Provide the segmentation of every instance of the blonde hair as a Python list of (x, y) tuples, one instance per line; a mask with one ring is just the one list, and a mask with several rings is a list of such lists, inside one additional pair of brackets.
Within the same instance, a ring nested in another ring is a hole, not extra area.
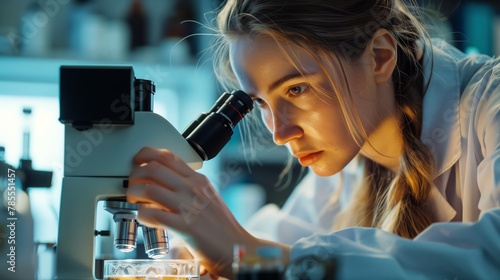
[[(362, 54), (374, 32), (381, 28), (388, 30), (398, 42), (397, 67), (392, 76), (395, 92), (395, 99), (404, 117), (402, 125), (404, 148), (399, 170), (397, 174), (393, 174), (375, 162), (367, 161), (364, 185), (357, 189), (352, 203), (343, 214), (342, 226), (367, 226), (380, 228), (407, 238), (412, 238), (431, 224), (423, 207), (432, 186), (433, 166), (429, 151), (420, 139), (422, 119), (422, 102), (425, 91), (421, 64), (418, 60), (418, 41), (426, 36), (425, 30), (404, 4), (397, 0), (352, 0), (348, 1), (320, 0), (313, 1), (293, 0), (228, 0), (218, 13), (216, 30), (218, 35), (214, 44), (214, 68), (216, 76), (223, 86), (229, 89), (237, 88), (238, 84), (230, 65), (229, 54), (229, 42), (241, 35), (262, 34), (271, 36), (278, 42), (290, 42), (300, 47), (316, 60), (327, 74), (335, 61), (342, 63), (354, 61)], [(331, 76), (330, 82), (334, 89), (335, 96), (318, 87), (314, 90), (336, 98), (340, 102), (344, 118), (351, 134), (358, 144), (367, 138), (351, 99), (347, 83), (348, 96), (342, 96)]]

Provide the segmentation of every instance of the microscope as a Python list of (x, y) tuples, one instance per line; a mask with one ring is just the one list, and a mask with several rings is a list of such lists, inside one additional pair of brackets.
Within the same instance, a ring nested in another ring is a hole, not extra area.
[[(182, 159), (194, 170), (202, 168), (202, 162), (214, 158), (230, 139), (236, 124), (249, 112), (253, 109), (252, 100), (243, 92), (239, 90), (222, 94), (210, 110), (199, 115), (181, 134), (164, 118), (153, 112), (154, 82), (146, 79), (136, 79), (132, 66), (74, 66), (69, 65), (60, 67), (60, 122), (65, 125), (64, 164), (56, 257), (56, 279), (102, 279), (102, 265), (104, 260), (97, 258), (95, 250), (96, 239), (105, 237), (110, 238), (114, 233), (114, 246), (121, 252), (132, 252), (136, 247), (138, 228), (142, 228), (145, 252), (149, 258), (160, 258), (168, 254), (169, 247), (167, 230), (163, 228), (150, 228), (140, 225), (137, 220), (138, 204), (127, 203), (125, 195), (134, 155), (144, 146), (169, 149)], [(96, 217), (98, 205), (102, 205), (105, 211), (111, 212), (116, 227), (113, 231), (96, 228)]]

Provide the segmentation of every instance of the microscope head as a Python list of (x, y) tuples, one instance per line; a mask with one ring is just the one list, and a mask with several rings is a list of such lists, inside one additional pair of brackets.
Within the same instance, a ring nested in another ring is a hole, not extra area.
[[(60, 122), (66, 125), (65, 138), (66, 146), (64, 172), (65, 176), (128, 176), (131, 168), (131, 157), (144, 146), (171, 149), (193, 169), (201, 168), (202, 162), (211, 159), (217, 155), (232, 137), (234, 128), (253, 108), (253, 102), (247, 94), (240, 90), (222, 94), (210, 110), (199, 115), (181, 134), (168, 121), (153, 113), (153, 100), (156, 88), (153, 81), (136, 78), (132, 67), (128, 66), (62, 66), (60, 76)], [(136, 136), (127, 131), (136, 130)], [(127, 148), (118, 151), (119, 146)]]

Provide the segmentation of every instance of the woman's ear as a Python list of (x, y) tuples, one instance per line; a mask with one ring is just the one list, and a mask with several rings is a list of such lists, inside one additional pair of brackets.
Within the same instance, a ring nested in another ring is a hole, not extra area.
[(367, 54), (369, 54), (374, 63), (373, 72), (376, 83), (381, 83), (386, 81), (390, 79), (394, 70), (396, 66), (397, 58), (397, 43), (394, 37), (385, 29), (378, 29), (374, 34), (368, 43), (366, 50), (368, 51)]

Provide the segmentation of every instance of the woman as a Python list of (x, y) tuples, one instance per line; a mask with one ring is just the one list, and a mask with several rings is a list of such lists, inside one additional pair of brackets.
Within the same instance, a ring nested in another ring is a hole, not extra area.
[[(218, 37), (215, 60), (217, 77), (229, 89), (238, 88), (249, 94), (258, 106), (263, 120), (277, 145), (285, 145), (293, 156), (314, 173), (306, 181), (347, 172), (352, 179), (338, 183), (326, 193), (331, 196), (310, 207), (327, 211), (331, 222), (317, 222), (315, 230), (304, 231), (281, 242), (258, 238), (239, 225), (205, 177), (193, 171), (170, 151), (145, 148), (136, 155), (128, 193), (129, 202), (147, 202), (154, 206), (140, 209), (139, 219), (148, 225), (169, 227), (181, 233), (210, 272), (225, 277), (231, 277), (231, 247), (238, 242), (251, 250), (266, 244), (278, 245), (286, 252), (282, 260), (286, 263), (303, 255), (331, 256), (340, 261), (339, 278), (364, 277), (398, 278), (415, 276), (436, 277), (483, 277), (500, 272), (500, 242), (498, 238), (500, 219), (498, 209), (477, 220), (485, 213), (500, 206), (500, 112), (500, 68), (498, 61), (485, 56), (467, 57), (446, 43), (428, 40), (423, 29), (399, 0), (365, 1), (229, 0), (218, 14)], [(302, 221), (319, 220), (313, 214), (300, 212), (307, 207), (296, 206), (309, 200), (299, 198), (305, 186), (297, 189), (285, 208), (297, 214)], [(478, 265), (473, 268), (462, 266), (473, 256)], [(472, 225), (451, 223), (430, 224), (449, 221), (478, 222)], [(439, 262), (447, 261), (448, 265), (439, 267), (432, 254), (439, 254)], [(185, 205), (204, 205), (185, 212)], [(348, 171), (363, 168), (362, 174)]]

